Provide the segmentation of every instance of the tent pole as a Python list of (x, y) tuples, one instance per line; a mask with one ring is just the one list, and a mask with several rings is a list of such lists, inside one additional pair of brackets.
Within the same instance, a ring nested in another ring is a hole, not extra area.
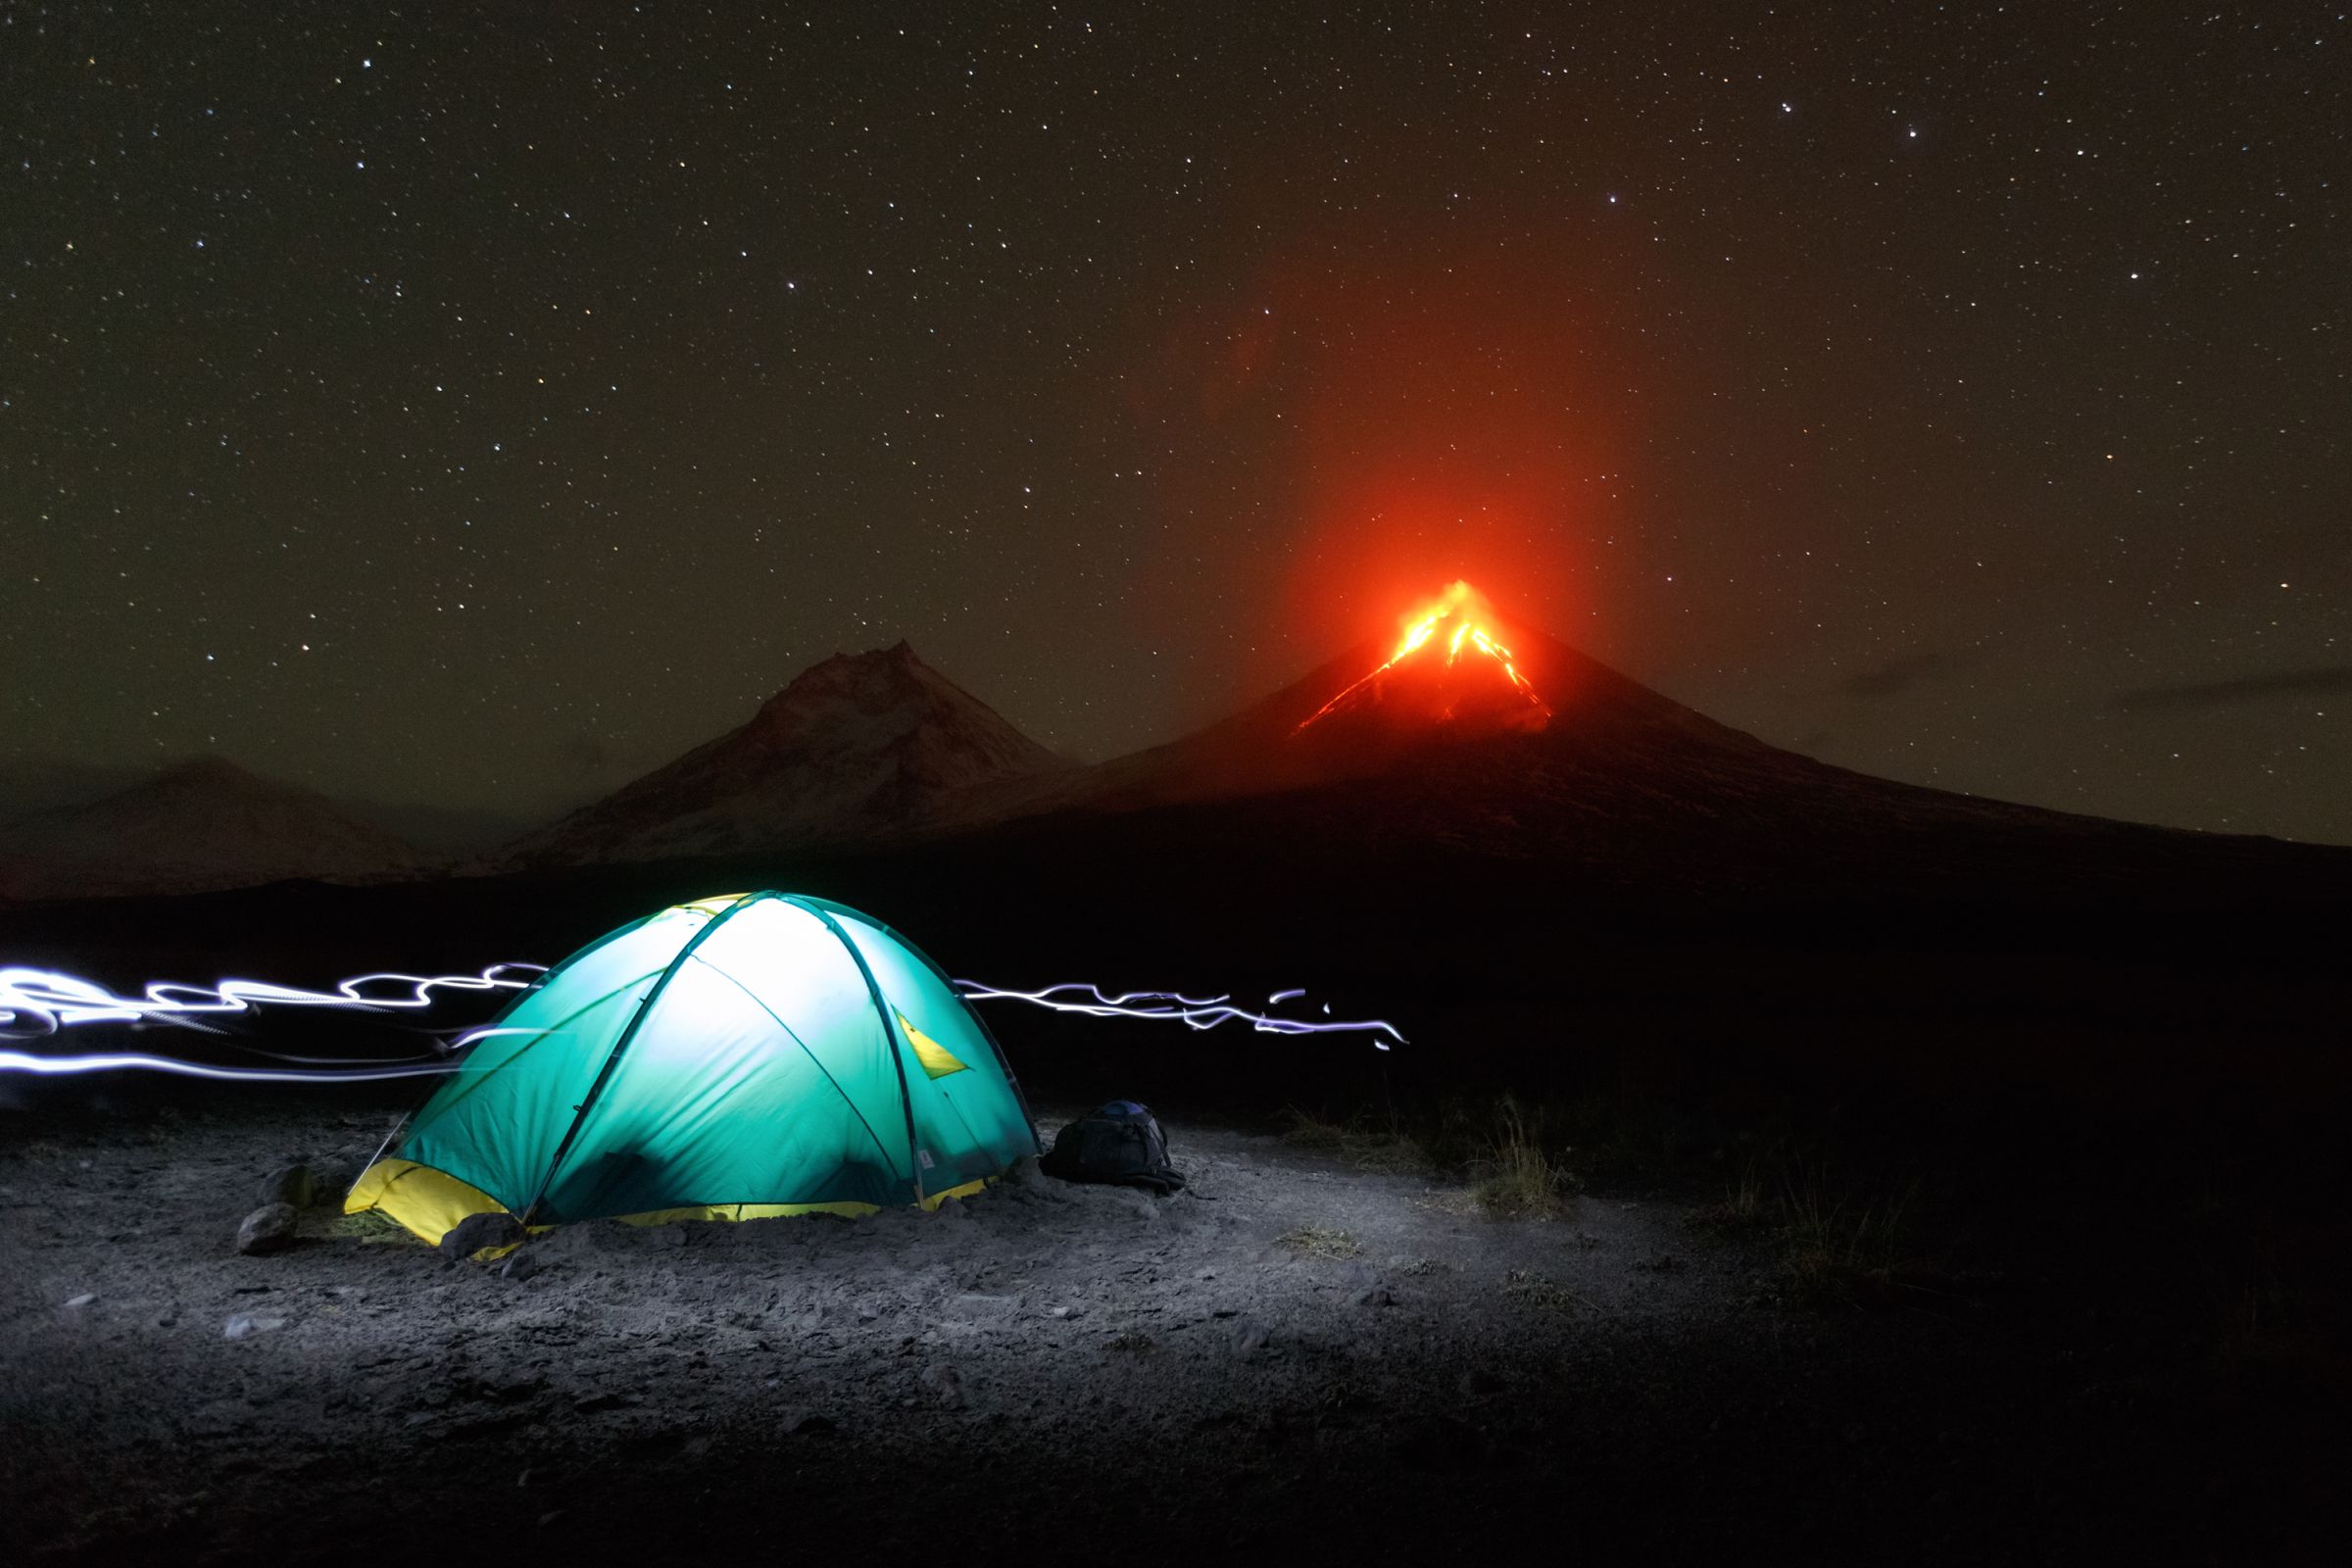
[(986, 1020), (957, 990), (954, 980), (927, 952), (907, 939), (894, 928), (865, 918), (903, 949), (921, 960), (947, 991), (956, 998), (991, 1049), (1031, 1133), (1033, 1152), (1043, 1155), (1046, 1148), (1036, 1132), (1036, 1120), (1008, 1057)]
[(696, 932), (656, 980), (610, 1053), (588, 1090), (529, 1201), (518, 1218), (527, 1229), (585, 1120), (654, 1004), (673, 977), (709, 937), (740, 910), (763, 899), (779, 896), (771, 892), (747, 894)]
[[(958, 996), (958, 1000), (978, 1027), (983, 1039), (989, 1044), (996, 1056), (1008, 1087), (1012, 1090), (1017, 1104), (1030, 1131), (1034, 1152), (1042, 1156), (1046, 1148), (1036, 1129), (1037, 1123), (1009, 1060), (987, 1022), (971, 1004)], [(934, 965), (934, 969), (946, 983), (948, 977)], [(953, 992), (953, 983), (948, 982)]]
[(855, 943), (831, 915), (816, 905), (793, 895), (776, 895), (783, 902), (799, 906), (817, 917), (853, 958), (864, 982), (900, 1084), (906, 1132), (909, 1166), (918, 1206), (925, 1199), (920, 1151), (917, 1144), (910, 1093), (905, 1071), (904, 1056), (893, 1024), (893, 1010), (885, 1001), (870, 970)]

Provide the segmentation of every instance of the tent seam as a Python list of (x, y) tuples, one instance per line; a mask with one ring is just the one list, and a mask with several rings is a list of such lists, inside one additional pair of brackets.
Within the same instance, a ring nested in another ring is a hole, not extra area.
[(920, 1204), (925, 1197), (920, 1154), (911, 1097), (899, 1038), (893, 1027), (893, 1009), (886, 1004), (871, 969), (852, 939), (830, 912), (797, 896), (776, 894), (778, 898), (816, 916), (849, 954), (864, 981), (900, 1085), (907, 1142), (908, 1158), (916, 1200)]
[(1036, 1131), (1036, 1120), (1008, 1057), (985, 1019), (957, 990), (953, 979), (924, 949), (908, 940), (894, 928), (860, 912), (839, 906), (832, 906), (872, 926), (892, 942), (920, 960), (957, 1002), (990, 1048), (1029, 1130), (1033, 1153), (1043, 1154), (1044, 1146)]
[(735, 986), (781, 1028), (804, 1053), (858, 1119), (872, 1141), (887, 1165), (889, 1154), (887, 1148), (856, 1102), (812, 1050), (785, 1021), (740, 979), (714, 963), (696, 955), (695, 960)]
[(522, 1215), (524, 1225), (529, 1225), (586, 1118), (615, 1071), (620, 1060), (654, 1005), (672, 979), (705, 941), (742, 909), (764, 899), (783, 897), (773, 891), (746, 894), (697, 931), (662, 971), (609, 1053), (604, 1065), (584, 1097)]

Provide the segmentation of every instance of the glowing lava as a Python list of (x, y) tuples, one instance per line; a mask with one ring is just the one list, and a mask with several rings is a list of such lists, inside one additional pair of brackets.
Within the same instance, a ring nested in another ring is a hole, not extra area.
[[(1466, 582), (1458, 580), (1450, 584), (1438, 601), (1403, 618), (1400, 640), (1388, 661), (1339, 693), (1295, 729), (1302, 731), (1347, 704), (1350, 697), (1372, 686), (1443, 635), (1446, 649), (1443, 669), (1452, 671), (1459, 665), (1466, 650), (1475, 658), (1491, 660), (1525, 706), (1521, 712), (1541, 727), (1553, 713), (1516, 665), (1514, 654), (1489, 629), (1494, 617), (1487, 600)], [(1443, 716), (1452, 717), (1450, 705)]]

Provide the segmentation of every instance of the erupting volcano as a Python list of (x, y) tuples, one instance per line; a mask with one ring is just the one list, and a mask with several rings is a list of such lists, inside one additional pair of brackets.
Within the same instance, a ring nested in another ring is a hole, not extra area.
[(1297, 727), (1296, 734), (1335, 715), (1373, 710), (1395, 718), (1534, 732), (1545, 728), (1553, 711), (1519, 668), (1512, 651), (1500, 641), (1491, 604), (1468, 582), (1457, 580), (1435, 602), (1402, 618), (1400, 639), (1389, 660), (1340, 692)]

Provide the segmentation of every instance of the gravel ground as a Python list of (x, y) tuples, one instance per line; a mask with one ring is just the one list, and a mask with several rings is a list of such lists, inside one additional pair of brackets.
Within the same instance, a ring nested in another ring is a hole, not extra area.
[(2307, 1513), (2337, 1472), (2264, 1407), (2233, 1409), (2169, 1359), (2060, 1331), (2073, 1316), (2014, 1298), (1823, 1314), (1774, 1302), (1768, 1261), (1692, 1234), (1681, 1203), (1640, 1192), (1587, 1194), (1560, 1219), (1494, 1222), (1444, 1181), (1353, 1169), (1265, 1137), (1175, 1122), (1169, 1134), (1190, 1190), (1169, 1200), (1018, 1174), (1001, 1188), (939, 1212), (664, 1227), (576, 1226), (532, 1243), (525, 1276), (450, 1263), (376, 1220), (312, 1209), (291, 1251), (242, 1257), (231, 1238), (265, 1174), (293, 1159), (353, 1171), (377, 1145), (388, 1116), (273, 1106), (152, 1119), (12, 1126), (0, 1153), (0, 1537), (14, 1562), (343, 1562), (403, 1550), (446, 1561), (909, 1548), (988, 1560), (1040, 1551), (1279, 1550), (1293, 1558), (1393, 1561), (1489, 1557), (1503, 1543), (1940, 1561), (2321, 1560)]

